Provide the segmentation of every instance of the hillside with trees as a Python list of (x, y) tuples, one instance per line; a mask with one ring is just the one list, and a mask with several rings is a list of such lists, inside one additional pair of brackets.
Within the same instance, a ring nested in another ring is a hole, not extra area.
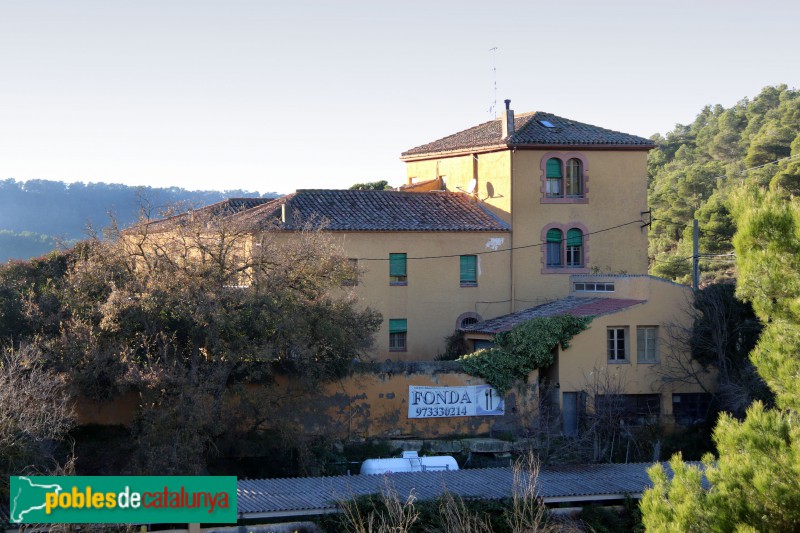
[(678, 125), (665, 136), (654, 135), (658, 147), (650, 153), (648, 162), (649, 184), (649, 202), (652, 220), (650, 235), (651, 272), (656, 275), (685, 282), (690, 280), (692, 249), (692, 219), (698, 218), (700, 231), (699, 245), (701, 277), (704, 282), (720, 281), (734, 276), (733, 249), (731, 241), (736, 228), (729, 206), (729, 198), (733, 190), (742, 183), (774, 187), (779, 185), (795, 196), (800, 192), (800, 91), (781, 86), (764, 88), (752, 101), (746, 97), (728, 109), (720, 105), (706, 106), (689, 125)]
[[(87, 228), (99, 229), (108, 225), (112, 215), (120, 226), (128, 226), (136, 220), (142, 208), (149, 209), (155, 214), (169, 206), (195, 207), (210, 204), (231, 197), (258, 197), (260, 193), (240, 190), (212, 191), (191, 191), (176, 187), (162, 188), (136, 187), (119, 184), (97, 183), (68, 183), (44, 180), (17, 181), (13, 179), (0, 180), (0, 263), (12, 259), (26, 259), (41, 255), (54, 249), (61, 243), (69, 245), (87, 237)], [(279, 196), (275, 193), (265, 193), (263, 197)]]
[[(749, 406), (743, 421), (724, 413), (720, 415), (713, 434), (718, 453), (704, 455), (702, 469), (683, 462), (679, 453), (670, 462), (675, 477), (670, 481), (661, 465), (656, 465), (649, 471), (655, 486), (643, 496), (642, 509), (647, 531), (749, 531), (800, 531), (800, 488), (796, 474), (800, 469), (800, 383), (797, 379), (800, 369), (800, 310), (797, 305), (800, 293), (800, 202), (786, 191), (776, 187), (768, 191), (752, 186), (743, 186), (733, 194), (730, 206), (738, 227), (733, 241), (738, 269), (737, 297), (751, 304), (764, 329), (750, 358), (760, 376), (774, 395), (773, 407), (756, 400)], [(703, 474), (714, 490), (706, 490), (702, 481)]]

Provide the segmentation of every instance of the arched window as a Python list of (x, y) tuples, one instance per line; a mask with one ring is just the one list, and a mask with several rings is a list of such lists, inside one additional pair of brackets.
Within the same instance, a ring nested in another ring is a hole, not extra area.
[(460, 323), (460, 328), (464, 329), (474, 324), (478, 323), (478, 319), (476, 317), (472, 316), (468, 316), (468, 317), (463, 318)]
[(567, 267), (583, 267), (583, 234), (580, 229), (572, 228), (567, 231), (566, 252), (566, 263)]
[(552, 198), (559, 198), (563, 197), (563, 189), (562, 184), (563, 180), (562, 165), (562, 161), (557, 158), (552, 158), (547, 161), (546, 168), (546, 196)]
[(541, 252), (542, 274), (577, 274), (589, 272), (588, 266), (590, 257), (588, 229), (582, 223), (574, 221), (565, 224), (557, 223), (551, 223), (542, 228), (540, 235), (542, 240)]
[(576, 158), (572, 158), (567, 161), (566, 170), (566, 193), (567, 197), (583, 197), (583, 183), (582, 162)]
[(549, 268), (559, 268), (563, 266), (562, 257), (562, 251), (563, 233), (558, 229), (551, 229), (547, 231), (546, 240), (546, 266)]
[(574, 203), (579, 204), (588, 203), (588, 162), (584, 155), (578, 152), (548, 152), (540, 158), (541, 183), (542, 203)]
[(479, 313), (471, 311), (460, 314), (456, 320), (455, 326), (457, 330), (466, 328), (484, 320)]

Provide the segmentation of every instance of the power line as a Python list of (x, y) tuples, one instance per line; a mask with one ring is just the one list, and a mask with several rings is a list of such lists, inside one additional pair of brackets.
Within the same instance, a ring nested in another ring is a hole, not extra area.
[[(539, 242), (533, 244), (500, 249), (475, 252), (472, 252), (468, 255), (486, 255), (530, 248), (540, 247), (547, 244), (546, 242)], [(640, 219), (639, 219), (592, 232), (585, 233), (582, 237), (585, 237), (617, 229), (634, 224), (640, 224), (644, 222)], [(422, 260), (448, 258), (459, 257), (466, 254), (460, 253), (450, 254), (432, 256), (406, 257), (406, 261), (415, 260)], [(358, 261), (390, 261), (389, 257), (382, 257), (380, 258), (354, 258)]]
[[(652, 217), (651, 218), (652, 221), (658, 221), (663, 222), (674, 225), (684, 227), (691, 227), (693, 224), (680, 222), (660, 218)], [(707, 235), (717, 235), (717, 236), (730, 239), (732, 236), (709, 230), (700, 228), (700, 232)]]
[[(800, 158), (800, 154), (795, 154), (797, 155), (790, 156), (756, 166), (745, 169), (737, 172), (736, 174), (744, 174), (752, 170), (754, 170), (775, 164), (785, 161), (790, 161), (795, 159)], [(710, 179), (724, 178), (728, 178), (728, 176), (724, 175)]]

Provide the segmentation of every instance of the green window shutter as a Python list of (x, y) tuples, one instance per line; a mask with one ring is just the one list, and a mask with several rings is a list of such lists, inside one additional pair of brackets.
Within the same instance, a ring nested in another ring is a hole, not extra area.
[(562, 232), (557, 229), (549, 229), (546, 235), (546, 241), (549, 243), (560, 243), (562, 240)]
[(562, 178), (562, 165), (561, 160), (556, 158), (552, 158), (547, 161), (546, 170), (546, 177), (551, 178)]
[[(568, 230), (567, 235), (567, 246), (573, 247), (574, 246), (581, 246), (583, 243), (583, 236), (582, 232), (578, 229), (573, 228), (573, 229)], [(549, 231), (548, 236), (549, 238)]]
[(406, 276), (406, 253), (390, 253), (390, 276), (398, 276), (402, 277)]
[(473, 255), (462, 255), (460, 258), (460, 283), (473, 283), (477, 282), (477, 256)]
[(389, 329), (390, 333), (400, 333), (407, 332), (407, 319), (389, 319)]

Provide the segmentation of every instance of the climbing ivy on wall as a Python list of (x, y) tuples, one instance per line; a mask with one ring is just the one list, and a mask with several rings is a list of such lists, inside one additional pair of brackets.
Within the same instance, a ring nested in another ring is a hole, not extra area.
[(537, 317), (495, 336), (495, 346), (463, 356), (459, 360), (468, 374), (482, 378), (497, 389), (500, 394), (505, 394), (517, 381), (525, 381), (532, 370), (550, 366), (553, 362), (553, 348), (559, 345), (564, 349), (568, 348), (570, 339), (587, 328), (594, 317), (576, 317), (569, 314), (550, 317)]

